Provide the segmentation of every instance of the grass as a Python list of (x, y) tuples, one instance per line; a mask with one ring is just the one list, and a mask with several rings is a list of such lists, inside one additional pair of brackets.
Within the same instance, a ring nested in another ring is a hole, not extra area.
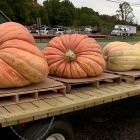
[(134, 37), (126, 37), (128, 38), (124, 37), (126, 38), (116, 37), (109, 37), (105, 39), (100, 40), (96, 40), (99, 42), (101, 41), (102, 42), (108, 42), (117, 41), (130, 42), (136, 42), (140, 41), (140, 37), (136, 37), (138, 36)]
[[(140, 36), (135, 36), (137, 37), (131, 37), (125, 38), (115, 37), (109, 38), (109, 37), (105, 39), (100, 40), (102, 39), (98, 40), (97, 38), (97, 41), (100, 45), (102, 48), (107, 44), (110, 42), (116, 41), (120, 41), (127, 42), (131, 44), (133, 44), (139, 41), (140, 41)], [(42, 40), (37, 39), (36, 42), (39, 49), (41, 50), (45, 48), (47, 44), (50, 40), (51, 39), (40, 39)]]
[(39, 40), (41, 39), (36, 39), (36, 43), (47, 43), (51, 40), (49, 39), (43, 39)]

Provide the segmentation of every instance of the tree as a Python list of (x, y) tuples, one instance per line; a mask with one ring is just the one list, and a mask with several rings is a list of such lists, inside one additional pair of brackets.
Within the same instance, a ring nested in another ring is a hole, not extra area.
[(57, 22), (60, 24), (58, 25), (69, 26), (72, 24), (72, 16), (70, 12), (67, 7), (63, 6), (65, 7), (61, 7), (58, 13), (57, 18)]
[(116, 15), (117, 18), (125, 22), (133, 22), (134, 17), (135, 17), (133, 13), (133, 10), (131, 6), (128, 2), (122, 2), (124, 3), (120, 3), (119, 6), (119, 10), (116, 11), (117, 14)]
[(46, 0), (45, 2), (44, 0), (43, 6), (47, 13), (48, 14), (48, 18), (50, 25), (58, 25), (57, 16), (58, 15), (61, 4), (60, 5), (60, 0)]
[(99, 17), (94, 15), (90, 15), (86, 13), (82, 13), (79, 18), (79, 22), (78, 20), (79, 24), (79, 26), (98, 26), (99, 24)]

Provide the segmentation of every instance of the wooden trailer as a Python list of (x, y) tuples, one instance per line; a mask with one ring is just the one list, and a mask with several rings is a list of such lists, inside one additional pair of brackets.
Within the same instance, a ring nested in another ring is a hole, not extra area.
[[(29, 122), (30, 127), (24, 132), (22, 136), (26, 139), (32, 140), (40, 138), (42, 140), (50, 140), (54, 138), (61, 140), (74, 140), (72, 129), (69, 124), (61, 120), (57, 121), (52, 117), (56, 117), (59, 115), (70, 112), (75, 112), (75, 111), (103, 104), (138, 95), (140, 94), (140, 80), (138, 79), (132, 83), (128, 83), (124, 81), (119, 81), (121, 78), (121, 76), (113, 74), (107, 73), (100, 77), (101, 78), (96, 78), (91, 80), (89, 79), (82, 82), (77, 82), (76, 80), (74, 84), (69, 82), (63, 82), (63, 79), (48, 78), (41, 83), (27, 87), (21, 88), (2, 90), (0, 90), (0, 123), (1, 127), (12, 126), (23, 124)], [(70, 93), (66, 93), (66, 87), (70, 84)], [(48, 122), (47, 125), (44, 121), (44, 118), (47, 118)], [(34, 121), (38, 119), (40, 121)]]

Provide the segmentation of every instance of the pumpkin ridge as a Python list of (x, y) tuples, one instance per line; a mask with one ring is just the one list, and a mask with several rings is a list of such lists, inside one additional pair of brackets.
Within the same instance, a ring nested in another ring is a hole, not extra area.
[(86, 75), (87, 78), (87, 76), (86, 71), (81, 67), (79, 62), (76, 60), (77, 64), (79, 64), (79, 67), (83, 70)]
[[(75, 47), (75, 51), (80, 49), (81, 50), (82, 48), (85, 48), (85, 46), (88, 46), (92, 44), (92, 48), (93, 46), (96, 47), (94, 46), (95, 44), (97, 44), (97, 42), (94, 42), (94, 39), (93, 38), (89, 38), (89, 37), (88, 38), (85, 38)], [(93, 45), (94, 44), (94, 45)]]
[(84, 36), (81, 35), (79, 36), (82, 36), (81, 39), (77, 40), (79, 39), (75, 40), (77, 41), (78, 40), (78, 42), (75, 47), (74, 50), (76, 50), (76, 49), (79, 45), (79, 43), (80, 45), (82, 41), (88, 38), (88, 36), (87, 35), (83, 35)]
[[(1, 44), (7, 41), (8, 40), (12, 40), (16, 38), (17, 37), (13, 37), (13, 35), (20, 37), (17, 39), (19, 40), (26, 41), (27, 42), (33, 44), (31, 45), (35, 45), (35, 42), (33, 38), (27, 35), (29, 34), (15, 31), (12, 32), (11, 30), (11, 32), (7, 34), (7, 33), (0, 38), (0, 44)], [(6, 38), (7, 35), (9, 38)], [(14, 33), (13, 34), (13, 32), (14, 32)], [(22, 39), (21, 40), (21, 38), (22, 38)]]
[(77, 61), (78, 61), (80, 66), (85, 69), (83, 70), (86, 72), (87, 76), (92, 77), (90, 76), (95, 76), (96, 74), (94, 69), (90, 67), (88, 63), (83, 63), (83, 61), (78, 58)]
[(16, 22), (13, 22), (9, 21), (11, 22), (6, 22), (1, 25), (3, 26), (0, 26), (0, 30), (3, 29), (5, 29), (5, 25), (7, 29), (9, 27), (10, 28), (12, 26), (16, 27), (14, 26), (18, 27), (17, 26), (23, 29), (28, 32), (29, 32), (27, 28), (20, 24)]
[[(57, 74), (60, 78), (63, 74), (64, 73), (64, 69), (65, 69), (65, 63), (63, 62), (60, 65), (59, 64), (57, 70), (56, 70), (55, 74)], [(62, 70), (62, 71), (61, 70)], [(60, 71), (61, 71), (61, 72)], [(58, 73), (58, 74), (57, 73)]]
[(67, 35), (61, 35), (60, 38), (64, 47), (66, 48), (66, 52), (69, 48), (68, 44), (69, 45), (68, 43), (70, 42), (67, 42), (67, 38), (69, 38), (70, 34), (69, 36)]
[[(30, 81), (24, 77), (13, 68), (1, 59), (0, 60), (0, 64), (1, 72), (4, 77), (0, 77), (2, 78), (0, 82), (0, 88), (6, 88), (13, 87), (24, 86), (31, 83), (30, 82)], [(2, 79), (5, 81), (8, 81), (5, 83), (7, 84), (3, 83)], [(12, 82), (12, 86), (11, 87), (9, 82)], [(10, 72), (13, 74), (8, 73)], [(6, 67), (4, 67), (5, 65)], [(4, 69), (6, 68), (6, 70)], [(14, 77), (13, 75), (14, 73)]]
[(92, 68), (95, 74), (96, 76), (97, 74), (94, 68), (96, 67), (93, 65), (94, 61), (92, 63), (92, 60), (88, 58), (83, 58), (85, 59), (85, 63), (90, 67), (91, 70)]
[[(72, 43), (74, 42), (75, 43), (78, 36), (77, 34), (72, 34), (69, 39), (70, 39), (69, 42), (70, 40), (70, 44), (71, 50), (74, 50), (75, 46), (76, 45)], [(74, 36), (74, 41), (73, 39)]]
[[(57, 51), (57, 55), (65, 56), (63, 55), (65, 54), (61, 51), (60, 51), (56, 48), (51, 47), (47, 47), (47, 48), (48, 49), (44, 50), (44, 54), (47, 55), (55, 55)], [(46, 52), (46, 50), (47, 50), (47, 51)]]
[(62, 63), (65, 61), (61, 60), (59, 61), (58, 61), (54, 63), (49, 66), (50, 74), (53, 73), (54, 75), (57, 70), (57, 67)]
[[(63, 52), (63, 51), (66, 51), (66, 48), (64, 46), (61, 40), (59, 37), (52, 38), (55, 40), (51, 41), (48, 43), (48, 47), (54, 47), (55, 46), (56, 47), (57, 46), (57, 49)], [(56, 40), (58, 38), (59, 39), (59, 44), (61, 42), (60, 48), (58, 44), (58, 40)], [(62, 51), (63, 48), (63, 51)], [(55, 43), (55, 44), (54, 44)]]
[[(0, 46), (0, 51), (8, 48), (10, 49), (15, 48), (13, 49), (21, 50), (26, 52), (26, 51), (31, 53), (31, 54), (39, 56), (40, 58), (44, 58), (44, 55), (40, 52), (38, 48), (32, 44), (31, 44), (28, 42), (21, 40), (14, 39), (6, 41), (1, 45)], [(25, 45), (23, 46), (28, 45), (30, 45), (31, 49), (28, 47), (24, 48), (26, 47), (23, 47), (18, 48), (15, 46), (19, 46), (20, 44), (21, 43), (25, 43)], [(17, 42), (17, 40), (19, 44), (12, 44), (11, 43), (12, 40), (12, 43), (15, 43), (13, 41)], [(19, 41), (23, 41), (21, 42), (19, 43)], [(27, 48), (28, 50), (25, 49)], [(10, 46), (7, 46), (8, 45)]]
[[(91, 59), (90, 55), (82, 55), (79, 57), (87, 58), (92, 60), (102, 67), (102, 65), (104, 69), (105, 67), (105, 63), (102, 63), (101, 65), (100, 60), (101, 58), (98, 60), (96, 59), (99, 57), (94, 57), (96, 58), (92, 57)], [(101, 62), (105, 62), (103, 61), (101, 61)]]
[[(84, 38), (88, 38), (88, 36), (86, 35), (81, 35), (77, 34), (77, 38), (75, 39), (76, 45), (73, 49), (74, 51), (76, 47), (80, 44), (81, 40), (86, 39)], [(80, 40), (79, 38), (80, 36)]]
[(20, 75), (26, 79), (26, 80), (30, 82), (27, 78), (23, 76), (20, 72), (15, 69), (10, 65), (9, 66), (9, 62), (8, 64), (4, 59), (3, 61), (3, 58), (0, 57), (1, 60), (6, 64), (7, 64), (7, 66), (14, 70), (15, 71)]
[[(80, 65), (79, 66), (77, 62), (75, 63), (74, 64), (77, 70), (78, 74), (81, 78), (86, 78), (87, 76), (86, 72), (80, 67)], [(81, 70), (78, 69), (80, 68)]]
[(73, 78), (77, 79), (79, 77), (78, 73), (74, 64), (76, 62), (71, 62), (70, 65), (71, 69), (72, 73), (71, 71), (72, 77)]
[[(22, 75), (22, 76), (27, 78), (30, 82), (34, 83), (35, 82), (33, 81), (38, 82), (38, 78), (37, 80), (38, 77), (42, 77), (40, 71), (40, 69), (35, 69), (32, 64), (32, 67), (31, 64), (27, 61), (23, 59), (18, 57), (18, 60), (16, 56), (14, 56), (9, 52), (4, 52), (3, 50), (3, 53), (1, 50), (0, 54), (0, 58), (9, 65), (13, 68), (17, 70), (16, 71)], [(16, 65), (14, 64), (15, 65), (11, 65), (11, 63), (9, 63), (2, 58), (2, 53), (5, 54), (6, 54), (7, 59), (9, 60), (8, 57), (8, 55), (10, 59), (11, 58), (13, 57), (13, 59), (16, 58), (16, 64), (18, 62), (21, 66), (21, 64), (25, 66), (27, 67), (20, 66), (22, 67), (20, 70), (19, 65), (14, 66)], [(29, 72), (26, 71), (28, 67), (30, 68), (30, 72), (28, 71)], [(36, 73), (39, 75), (34, 76), (34, 73)], [(27, 53), (29, 52), (24, 51)], [(38, 57), (37, 55), (36, 57)], [(36, 81), (35, 79), (36, 77)]]

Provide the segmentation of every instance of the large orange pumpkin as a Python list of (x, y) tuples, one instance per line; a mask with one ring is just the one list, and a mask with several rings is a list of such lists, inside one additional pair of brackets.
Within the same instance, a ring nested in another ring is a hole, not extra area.
[(48, 74), (48, 66), (46, 62), (45, 58), (41, 52), (35, 45), (35, 41), (32, 36), (26, 28), (20, 24), (13, 22), (8, 22), (0, 25), (0, 88), (18, 87), (28, 85), (32, 83), (37, 83), (43, 80)]
[(102, 53), (101, 54), (101, 49), (99, 45), (95, 39), (91, 38), (90, 38), (86, 35), (73, 34), (71, 35), (62, 35), (54, 38), (49, 42), (47, 46), (43, 51), (49, 66), (49, 71), (50, 75), (54, 75), (59, 77), (72, 78), (80, 78), (91, 77), (96, 76), (102, 74), (103, 71), (105, 67), (105, 62)]

